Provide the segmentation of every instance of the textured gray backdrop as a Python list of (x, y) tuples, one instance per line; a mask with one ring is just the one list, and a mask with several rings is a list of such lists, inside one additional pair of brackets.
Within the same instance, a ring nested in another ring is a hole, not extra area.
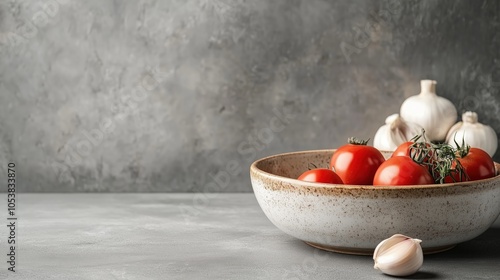
[(481, 121), (500, 131), (500, 1), (288, 1), (174, 0), (170, 1), (52, 0), (41, 1), (3, 0), (0, 5), (0, 183), (4, 186), (7, 162), (16, 162), (18, 190), (41, 192), (108, 191), (113, 192), (252, 191), (247, 170), (251, 162), (263, 156), (290, 151), (338, 147), (350, 136), (371, 137), (389, 114), (395, 113), (404, 99), (419, 92), (419, 79), (429, 78), (438, 80), (438, 94), (447, 97), (456, 105), (460, 114), (465, 110), (477, 110)]

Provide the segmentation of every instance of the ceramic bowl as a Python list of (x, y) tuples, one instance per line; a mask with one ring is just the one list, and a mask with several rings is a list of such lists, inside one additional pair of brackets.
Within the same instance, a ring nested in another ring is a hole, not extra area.
[[(264, 213), (273, 224), (284, 232), (303, 241), (312, 246), (326, 250), (354, 254), (371, 254), (378, 243), (394, 234), (399, 233), (423, 240), (421, 244), (425, 253), (440, 252), (451, 248), (457, 244), (474, 238), (488, 229), (500, 214), (500, 176), (478, 181), (448, 184), (375, 187), (364, 185), (342, 185), (305, 182), (294, 179), (307, 170), (310, 162), (319, 167), (327, 167), (334, 150), (316, 150), (282, 154), (268, 157), (258, 160), (251, 165), (250, 172), (251, 180), (255, 196)], [(499, 164), (495, 163), (498, 175)], [(386, 157), (390, 154), (385, 152)]]

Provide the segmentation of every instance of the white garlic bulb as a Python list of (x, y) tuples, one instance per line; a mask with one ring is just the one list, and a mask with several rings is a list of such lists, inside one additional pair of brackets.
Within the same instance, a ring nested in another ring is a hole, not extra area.
[(436, 81), (430, 80), (421, 80), (421, 93), (407, 98), (403, 103), (400, 110), (401, 117), (407, 121), (415, 123), (425, 129), (427, 137), (429, 141), (444, 141), (448, 131), (455, 123), (457, 119), (457, 111), (454, 105), (448, 99), (438, 96), (435, 91)]
[(394, 114), (387, 117), (385, 121), (385, 125), (381, 126), (377, 131), (374, 138), (374, 147), (380, 150), (390, 151), (394, 151), (397, 147), (405, 142), (409, 141), (415, 136), (421, 133), (422, 127), (414, 123), (407, 122), (397, 114)]
[(386, 274), (396, 276), (407, 276), (413, 274), (419, 270), (423, 263), (423, 252), (420, 244), (421, 240), (412, 238), (401, 234), (396, 234), (391, 237), (379, 243), (374, 252), (373, 258), (375, 262), (374, 268), (379, 270)]
[(468, 111), (462, 115), (462, 122), (459, 122), (450, 128), (445, 141), (452, 146), (456, 147), (455, 141), (460, 144), (464, 141), (464, 142), (472, 147), (480, 148), (487, 152), (491, 157), (495, 154), (498, 144), (498, 139), (496, 133), (490, 126), (479, 123), (477, 113)]

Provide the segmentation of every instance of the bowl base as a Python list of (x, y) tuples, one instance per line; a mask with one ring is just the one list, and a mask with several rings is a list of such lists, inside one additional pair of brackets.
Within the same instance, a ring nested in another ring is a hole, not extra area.
[[(327, 251), (345, 254), (358, 255), (373, 255), (374, 249), (366, 248), (360, 248), (342, 247), (332, 246), (314, 243), (305, 241), (305, 243), (315, 248)], [(451, 244), (453, 245), (439, 246), (440, 247), (423, 248), (423, 254), (431, 254), (443, 252), (454, 248), (457, 244)]]

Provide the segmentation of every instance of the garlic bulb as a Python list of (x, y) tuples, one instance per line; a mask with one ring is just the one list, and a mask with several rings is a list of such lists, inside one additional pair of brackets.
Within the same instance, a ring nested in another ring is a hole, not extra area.
[(386, 274), (396, 276), (407, 276), (413, 274), (419, 270), (423, 263), (423, 252), (421, 246), (420, 247), (421, 240), (411, 238), (401, 234), (396, 234), (391, 237), (380, 242), (374, 252), (373, 258), (375, 262), (374, 268), (379, 270)]
[(374, 147), (380, 150), (393, 151), (400, 145), (405, 142), (410, 141), (412, 138), (420, 133), (422, 129), (420, 126), (414, 123), (407, 122), (397, 114), (394, 114), (387, 117), (385, 121), (385, 125), (381, 126), (376, 133), (374, 139)]
[(468, 111), (462, 115), (462, 122), (459, 122), (450, 128), (445, 141), (452, 146), (456, 147), (455, 139), (457, 143), (461, 144), (463, 140), (472, 147), (480, 148), (487, 152), (492, 157), (495, 153), (498, 145), (498, 141), (496, 133), (490, 126), (479, 123), (477, 113)]
[(444, 141), (448, 131), (455, 123), (457, 119), (457, 111), (455, 107), (448, 99), (438, 96), (435, 91), (436, 81), (430, 80), (421, 80), (421, 93), (407, 98), (403, 103), (400, 109), (400, 114), (402, 118), (409, 122), (416, 123), (425, 129), (427, 137), (429, 141)]

